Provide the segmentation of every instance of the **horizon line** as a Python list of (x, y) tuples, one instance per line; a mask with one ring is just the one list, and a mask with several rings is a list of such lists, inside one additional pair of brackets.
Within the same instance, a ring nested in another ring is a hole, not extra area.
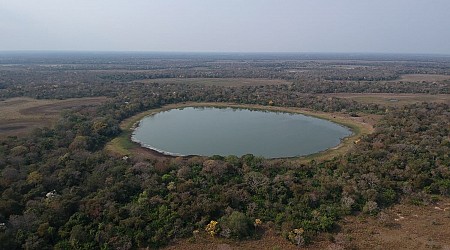
[(53, 50), (31, 50), (26, 49), (24, 50), (0, 50), (0, 53), (143, 53), (176, 54), (286, 54), (284, 55), (293, 54), (323, 54), (358, 55), (423, 55), (446, 56), (450, 56), (450, 53), (424, 52), (329, 52), (324, 52), (316, 51), (312, 52), (292, 51), (162, 51), (140, 50), (61, 50), (57, 49)]

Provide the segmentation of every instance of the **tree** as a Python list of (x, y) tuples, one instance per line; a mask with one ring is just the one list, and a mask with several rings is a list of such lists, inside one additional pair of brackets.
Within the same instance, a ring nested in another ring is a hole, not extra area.
[(224, 235), (228, 235), (231, 237), (237, 238), (239, 239), (246, 238), (253, 235), (254, 231), (254, 226), (252, 220), (245, 215), (243, 212), (233, 211), (229, 216), (227, 215), (224, 216), (218, 221), (222, 231), (226, 231), (230, 232)]

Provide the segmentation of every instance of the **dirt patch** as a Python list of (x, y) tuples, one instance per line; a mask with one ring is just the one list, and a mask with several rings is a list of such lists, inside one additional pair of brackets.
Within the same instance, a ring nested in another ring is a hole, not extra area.
[(61, 100), (40, 100), (29, 98), (13, 98), (0, 101), (0, 115), (2, 118), (0, 121), (0, 137), (11, 136), (19, 136), (24, 135), (32, 130), (32, 129), (40, 127), (51, 126), (59, 117), (60, 111), (83, 107), (96, 106), (106, 101), (106, 97), (85, 98), (81, 98)]
[(155, 82), (162, 83), (166, 83), (189, 84), (197, 84), (215, 86), (225, 86), (229, 87), (246, 86), (254, 86), (271, 85), (275, 85), (290, 84), (292, 83), (284, 80), (274, 79), (261, 79), (239, 78), (169, 78), (169, 79), (166, 78), (162, 79), (158, 79), (140, 80), (136, 82), (151, 83)]

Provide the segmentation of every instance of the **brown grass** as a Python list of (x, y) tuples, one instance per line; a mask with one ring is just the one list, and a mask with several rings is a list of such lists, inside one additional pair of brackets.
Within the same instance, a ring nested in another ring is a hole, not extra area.
[(31, 131), (32, 129), (40, 127), (51, 126), (58, 118), (61, 111), (73, 108), (87, 106), (95, 106), (100, 104), (107, 100), (107, 97), (82, 98), (59, 100), (40, 100), (29, 98), (22, 97), (18, 98), (13, 98), (0, 101), (0, 115), (2, 118), (0, 121), (0, 137), (11, 136), (19, 136), (24, 135)]
[[(345, 217), (341, 223), (340, 236), (345, 239), (340, 245), (345, 247), (345, 249), (444, 249), (450, 249), (450, 208), (450, 199), (444, 198), (436, 204), (419, 206), (410, 204), (406, 202), (396, 205), (391, 208), (383, 210), (378, 216), (368, 216), (362, 215)], [(318, 240), (308, 248), (312, 249), (324, 249), (328, 248), (335, 249), (337, 244), (333, 243), (323, 234), (320, 240)]]
[(298, 248), (273, 230), (266, 227), (264, 227), (264, 231), (260, 233), (263, 235), (260, 239), (254, 240), (243, 240), (239, 241), (226, 239), (217, 237), (213, 237), (203, 232), (203, 230), (199, 230), (199, 234), (189, 239), (182, 239), (174, 242), (168, 246), (162, 249), (167, 250), (176, 250), (180, 249), (187, 250), (201, 250), (205, 249), (220, 250), (243, 249), (248, 249), (287, 250), (296, 250), (300, 248)]
[(437, 82), (441, 81), (448, 80), (450, 79), (450, 75), (430, 74), (403, 74), (405, 75), (401, 75), (400, 79), (396, 80), (392, 80), (394, 81), (413, 82)]
[(166, 78), (162, 79), (158, 79), (140, 80), (136, 82), (150, 83), (154, 82), (163, 83), (167, 83), (190, 84), (196, 84), (216, 86), (225, 86), (229, 87), (242, 86), (252, 86), (269, 85), (273, 85), (290, 84), (292, 83), (284, 80), (272, 79), (261, 79), (239, 78)]
[(402, 106), (411, 104), (415, 103), (428, 102), (445, 103), (450, 104), (450, 94), (440, 94), (436, 95), (424, 94), (403, 94), (381, 93), (372, 93), (368, 94), (352, 93), (337, 93), (335, 94), (328, 94), (328, 96), (332, 96), (340, 98), (348, 99), (353, 100), (357, 102), (370, 104), (369, 103), (384, 105), (387, 106)]

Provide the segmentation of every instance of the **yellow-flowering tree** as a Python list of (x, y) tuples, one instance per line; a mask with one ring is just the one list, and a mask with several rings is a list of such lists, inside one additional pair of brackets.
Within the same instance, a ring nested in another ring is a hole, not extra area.
[(290, 232), (289, 231), (288, 238), (289, 240), (298, 246), (301, 246), (305, 244), (305, 240), (303, 235), (304, 231), (304, 229), (302, 228), (297, 228)]
[(213, 220), (206, 226), (205, 231), (208, 232), (211, 236), (215, 236), (218, 232), (219, 231), (218, 222)]

